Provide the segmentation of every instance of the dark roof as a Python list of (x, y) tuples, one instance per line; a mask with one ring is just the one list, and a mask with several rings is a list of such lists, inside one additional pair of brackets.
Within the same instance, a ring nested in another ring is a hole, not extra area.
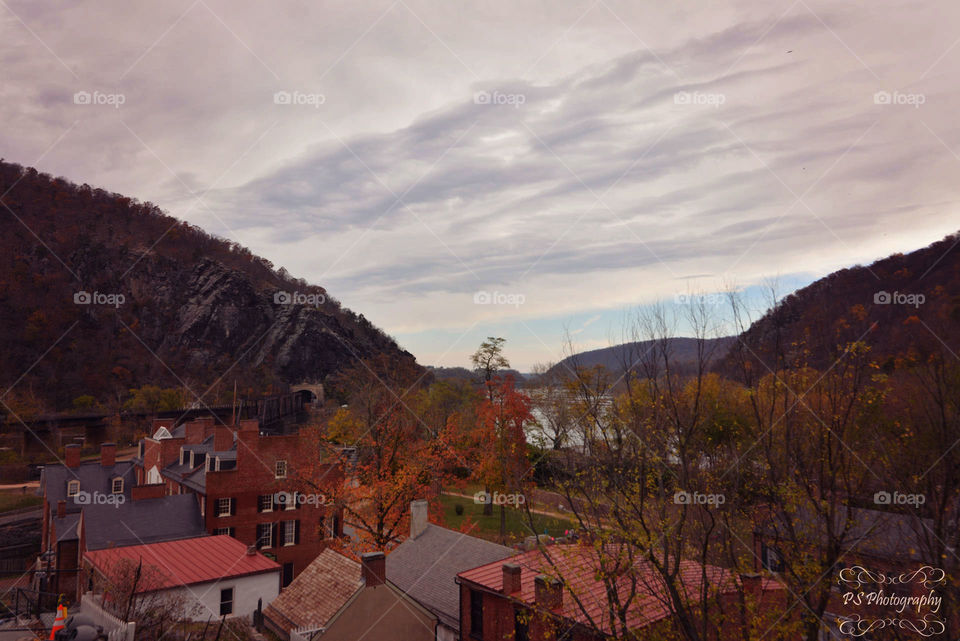
[(203, 494), (206, 494), (205, 486), (206, 464), (198, 466), (200, 467), (191, 473), (184, 476), (180, 482), (185, 486)]
[(130, 488), (135, 483), (134, 466), (133, 461), (118, 461), (114, 466), (104, 467), (97, 461), (87, 461), (74, 468), (69, 468), (62, 464), (44, 466), (41, 485), (52, 510), (60, 499), (67, 501), (67, 512), (78, 512), (81, 506), (71, 500), (67, 500), (67, 484), (68, 480), (80, 480), (80, 491), (112, 494), (112, 480), (117, 477), (121, 477), (125, 480), (123, 493), (126, 499), (130, 500)]
[(428, 523), (427, 529), (415, 539), (409, 538), (386, 557), (386, 578), (440, 618), (445, 625), (459, 631), (459, 591), (455, 582), (457, 574), (471, 568), (502, 560), (516, 554), (515, 550), (504, 546)]
[(324, 627), (363, 585), (359, 563), (327, 547), (323, 552), (302, 571), (265, 609), (265, 615), (287, 631), (295, 627)]
[(55, 528), (56, 538), (56, 542), (75, 540), (78, 538), (77, 531), (77, 526), (80, 516), (79, 512), (67, 514), (63, 519), (53, 516), (53, 523)]
[(128, 500), (119, 505), (109, 504), (85, 505), (83, 511), (84, 530), (87, 550), (92, 550), (203, 536), (205, 532), (196, 495), (182, 494), (134, 501)]

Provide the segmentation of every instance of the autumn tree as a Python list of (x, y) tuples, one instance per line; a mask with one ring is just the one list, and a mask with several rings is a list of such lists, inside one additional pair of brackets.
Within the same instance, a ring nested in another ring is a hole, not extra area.
[[(411, 406), (417, 398), (416, 390), (420, 376), (418, 370), (382, 358), (358, 362), (337, 377), (336, 385), (347, 401), (328, 422), (323, 433), (317, 433), (318, 454), (309, 453), (297, 472), (304, 491), (320, 491), (328, 501), (343, 509), (345, 520), (357, 533), (359, 549), (388, 549), (409, 531), (409, 504), (414, 499), (432, 498), (436, 504), (434, 488), (444, 475), (451, 452), (442, 440), (445, 432), (433, 433)], [(346, 477), (345, 481), (323, 464), (339, 460)]]

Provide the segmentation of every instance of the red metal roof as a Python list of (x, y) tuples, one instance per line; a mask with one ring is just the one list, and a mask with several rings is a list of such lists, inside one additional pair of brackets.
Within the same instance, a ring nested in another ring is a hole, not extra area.
[[(612, 631), (609, 615), (605, 585), (598, 577), (598, 552), (587, 545), (557, 545), (545, 548), (556, 567), (552, 567), (540, 551), (536, 550), (462, 572), (458, 576), (463, 580), (502, 594), (503, 584), (502, 566), (506, 563), (515, 563), (521, 567), (521, 591), (508, 596), (535, 606), (535, 577), (541, 574), (562, 579), (566, 583), (560, 615), (592, 628), (591, 620), (600, 629), (608, 633)], [(669, 599), (662, 580), (654, 568), (642, 561), (634, 563), (637, 591), (627, 617), (629, 628), (635, 630), (670, 616)], [(697, 600), (704, 571), (710, 588), (728, 592), (736, 588), (738, 579), (732, 573), (717, 566), (704, 566), (692, 561), (681, 561), (678, 583), (692, 600)], [(631, 580), (625, 577), (618, 588), (625, 599), (630, 591)], [(777, 581), (764, 580), (763, 591), (784, 589)]]
[(220, 535), (90, 551), (84, 555), (105, 577), (110, 578), (122, 571), (124, 561), (132, 563), (132, 567), (143, 561), (143, 589), (137, 591), (148, 591), (201, 583), (270, 571), (277, 571), (281, 566), (261, 554), (247, 554), (248, 546), (230, 536)]

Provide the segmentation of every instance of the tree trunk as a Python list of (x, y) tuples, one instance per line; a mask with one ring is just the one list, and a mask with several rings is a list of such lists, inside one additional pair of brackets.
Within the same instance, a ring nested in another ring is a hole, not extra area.
[(492, 494), (489, 486), (485, 486), (485, 491), (486, 501), (483, 507), (483, 516), (492, 516), (493, 510)]
[(506, 539), (506, 510), (505, 505), (501, 504), (500, 507), (500, 537), (501, 543), (505, 543)]

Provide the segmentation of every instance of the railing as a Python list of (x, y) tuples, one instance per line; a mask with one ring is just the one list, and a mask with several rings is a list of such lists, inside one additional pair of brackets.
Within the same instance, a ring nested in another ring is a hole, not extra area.
[(59, 595), (55, 593), (42, 592), (30, 589), (18, 587), (6, 592), (0, 606), (0, 617), (19, 617), (23, 616), (39, 618), (40, 614), (46, 612), (54, 612), (57, 607)]
[(324, 628), (321, 627), (300, 627), (291, 629), (290, 634), (290, 641), (312, 641), (313, 637)]
[(88, 592), (81, 597), (80, 612), (91, 617), (96, 624), (102, 627), (109, 641), (133, 641), (135, 637), (136, 622), (124, 622), (105, 610), (100, 601), (100, 597)]

